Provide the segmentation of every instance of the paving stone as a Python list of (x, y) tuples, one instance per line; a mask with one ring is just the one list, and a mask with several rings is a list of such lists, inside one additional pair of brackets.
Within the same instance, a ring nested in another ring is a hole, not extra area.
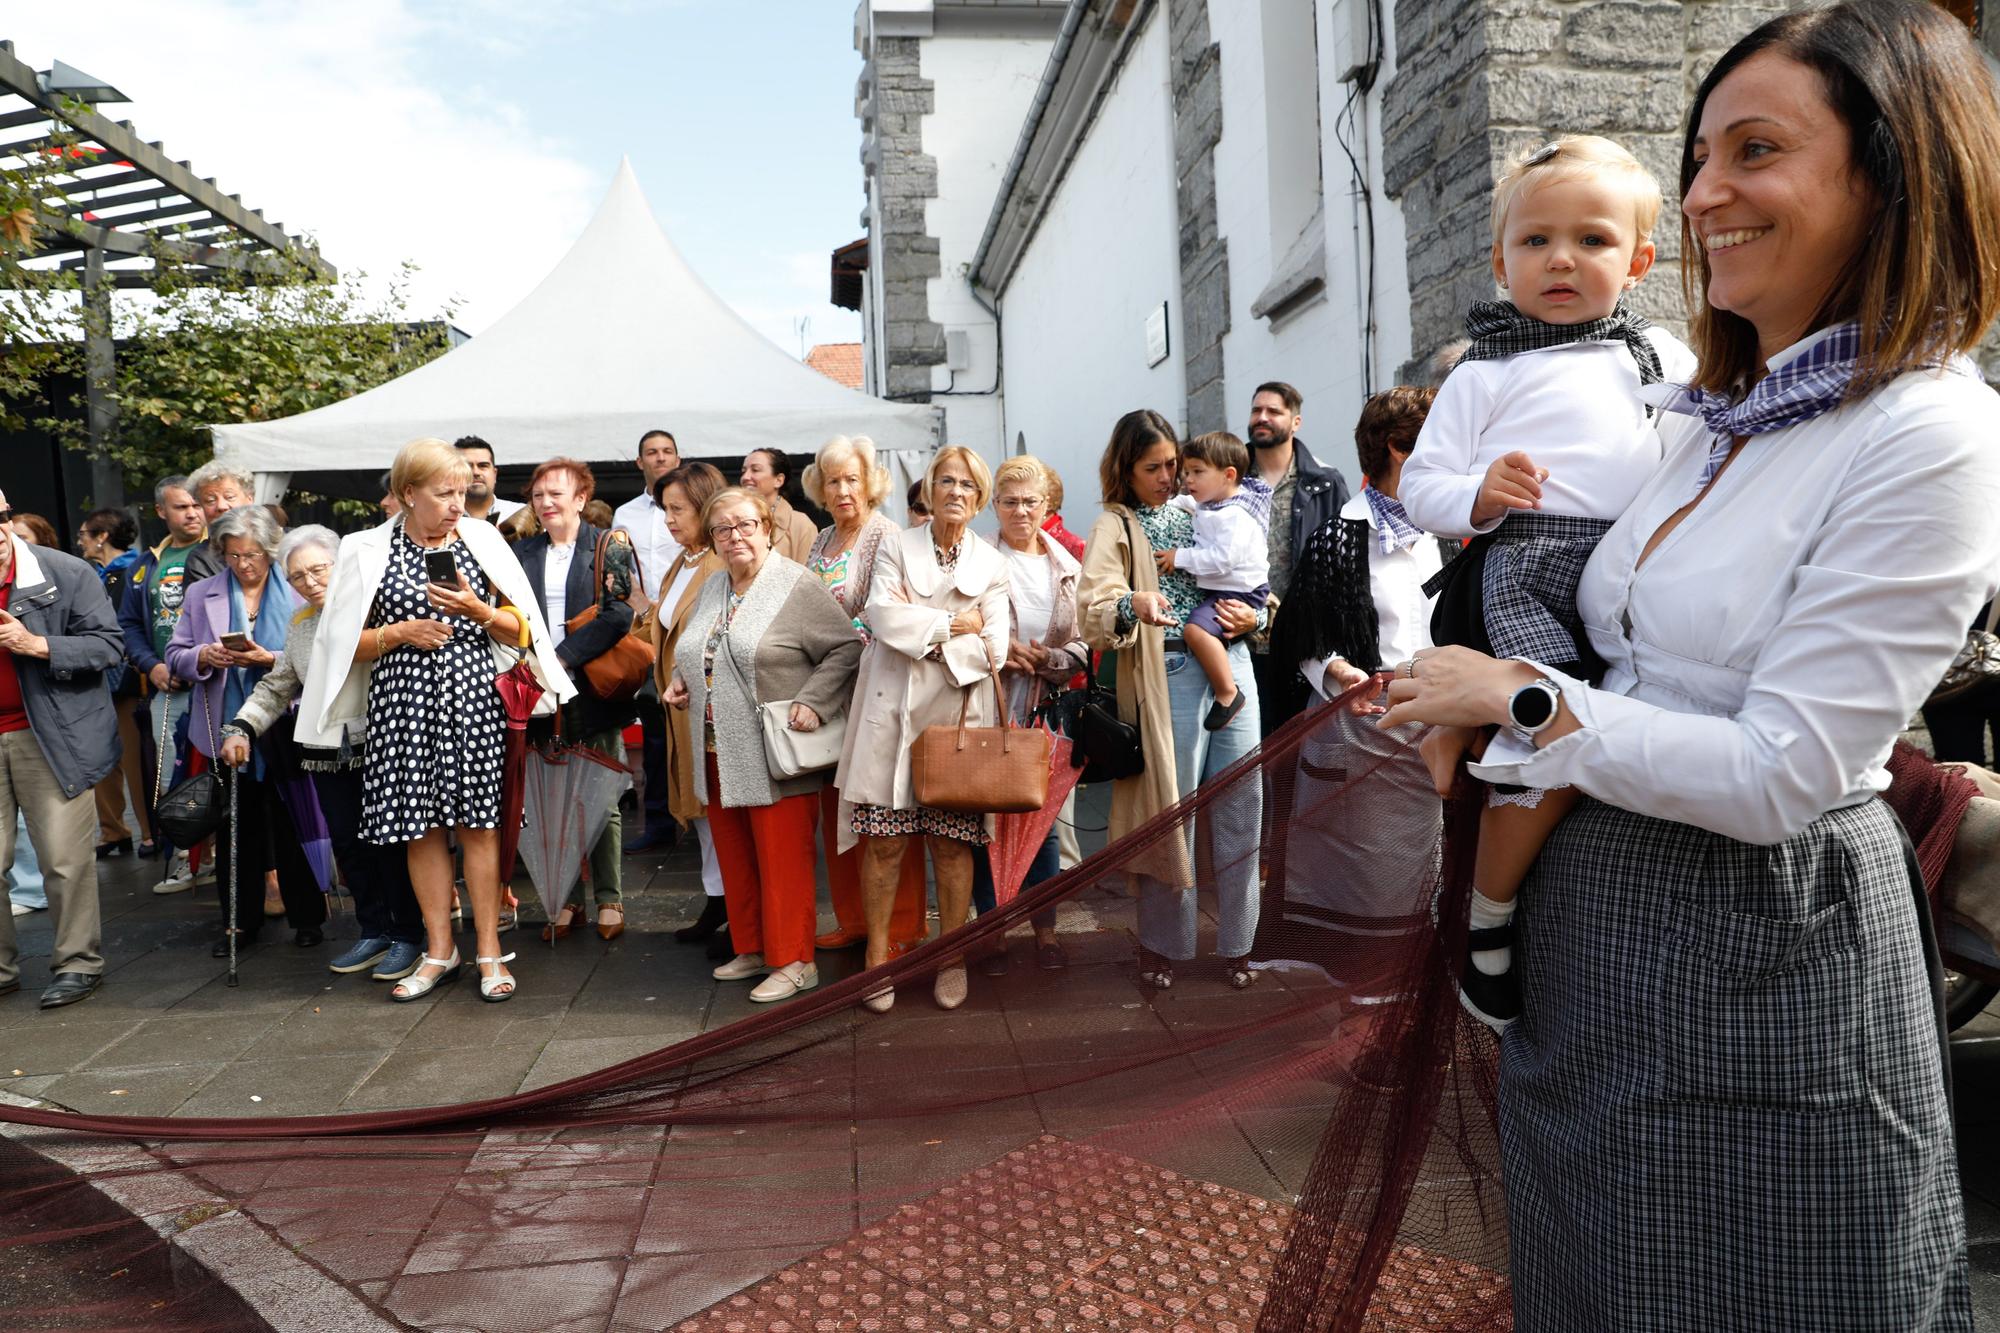
[(595, 1072), (637, 1057), (651, 1053), (695, 1033), (689, 1031), (674, 1031), (661, 1038), (643, 1036), (560, 1038), (550, 1041), (526, 1076), (520, 1090), (525, 1091)]
[(477, 1328), (482, 1333), (599, 1333), (606, 1325), (602, 1310), (611, 1304), (624, 1279), (624, 1261), (562, 1262), (480, 1272), (453, 1272), (407, 1276), (395, 1282), (382, 1304), (398, 1318), (418, 1328)]
[(649, 1333), (669, 1327), (782, 1270), (810, 1253), (810, 1249), (781, 1247), (709, 1252), (696, 1255), (642, 1256), (629, 1261), (611, 1326), (613, 1333)]
[(143, 1024), (144, 1019), (111, 1017), (99, 1021), (99, 1013), (87, 1003), (48, 1013), (34, 1010), (37, 1021), (0, 1036), (0, 1077), (13, 1078), (71, 1071), (86, 1064)]
[(53, 1104), (89, 1114), (159, 1116), (171, 1114), (225, 1067), (224, 1063), (214, 1062), (147, 1068), (92, 1068), (65, 1075), (43, 1092), (43, 1097)]
[(135, 1026), (123, 1039), (100, 1054), (99, 1064), (137, 1068), (232, 1060), (244, 1054), (276, 1021), (276, 1016), (267, 1010), (253, 1008), (226, 1020), (210, 1015), (184, 1017), (172, 1016), (148, 1020)]
[(267, 1059), (242, 1059), (234, 1061), (177, 1110), (178, 1115), (206, 1117), (261, 1117), (323, 1114), (323, 1108), (339, 1106), (387, 1058), (384, 1051)]
[(481, 1047), (413, 1048), (407, 1044), (392, 1054), (339, 1106), (344, 1110), (354, 1110), (442, 1105), (507, 1096), (515, 1092), (539, 1055), (542, 1043), (505, 1040)]

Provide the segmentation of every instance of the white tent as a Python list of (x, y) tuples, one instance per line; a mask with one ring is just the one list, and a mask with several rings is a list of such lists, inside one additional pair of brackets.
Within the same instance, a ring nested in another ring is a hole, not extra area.
[(699, 279), (657, 223), (627, 162), (622, 162), (599, 211), (562, 260), (532, 292), (483, 334), (412, 372), (347, 400), (285, 419), (214, 427), (217, 454), (257, 474), (259, 499), (277, 499), (293, 472), (388, 468), (400, 446), (414, 437), (477, 434), (493, 442), (500, 464), (534, 463), (556, 455), (632, 462), (641, 432), (660, 426), (674, 431), (686, 457), (734, 457), (761, 446), (808, 454), (834, 434), (867, 434), (885, 451), (927, 451), (937, 443), (937, 414), (930, 406), (898, 404), (848, 389), (795, 360), (750, 327)]

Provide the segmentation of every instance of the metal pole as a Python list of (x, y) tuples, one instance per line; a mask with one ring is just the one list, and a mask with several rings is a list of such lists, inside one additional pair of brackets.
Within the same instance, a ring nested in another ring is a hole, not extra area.
[(117, 435), (118, 415), (111, 293), (114, 285), (104, 273), (104, 251), (94, 246), (86, 251), (83, 292), (86, 398), (92, 481), (91, 506), (123, 508), (126, 501), (122, 468), (108, 455)]
[(238, 791), (241, 769), (227, 769), (227, 779), (229, 791), (229, 858), (227, 895), (228, 987), (238, 987), (238, 946), (239, 934), (237, 927), (240, 869), (238, 827)]

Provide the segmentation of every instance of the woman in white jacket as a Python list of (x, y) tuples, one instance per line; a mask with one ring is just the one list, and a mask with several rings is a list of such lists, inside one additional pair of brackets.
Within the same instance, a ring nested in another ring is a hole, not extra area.
[[(859, 836), (863, 852), (862, 881), (868, 936), (865, 961), (872, 968), (888, 959), (890, 922), (903, 858), (915, 837), (929, 845), (936, 879), (941, 931), (947, 933), (965, 924), (970, 902), (974, 859), (990, 838), (989, 820), (920, 806), (913, 788), (911, 750), (924, 728), (956, 724), (969, 689), (968, 726), (997, 725), (991, 675), (1006, 658), (1010, 635), (1007, 570), (999, 551), (969, 530), (968, 523), (991, 499), (991, 474), (977, 454), (961, 446), (947, 446), (934, 457), (924, 480), (932, 522), (881, 543), (864, 617), (874, 633), (858, 671), (843, 756), (834, 781), (852, 818), (839, 834), (843, 851)], [(955, 1009), (967, 996), (964, 962), (957, 959), (938, 970), (934, 995), (941, 1008)], [(863, 1002), (879, 1013), (893, 1004), (893, 991), (884, 988)]]
[[(575, 690), (553, 653), (534, 590), (497, 531), (481, 521), (461, 524), (469, 471), (460, 453), (440, 440), (422, 439), (403, 446), (391, 471), (391, 485), (403, 508), (395, 520), (343, 540), (302, 697), (297, 733), (300, 744), (351, 747), (365, 728), (367, 748), (361, 835), (378, 844), (403, 843), (427, 935), (424, 960), (390, 994), (398, 1002), (412, 1000), (457, 977), (462, 967), (449, 922), (453, 872), (448, 830), (463, 850), (467, 894), (473, 911), (482, 998), (496, 1002), (510, 998), (516, 988), (499, 947), (498, 917), (502, 891), (497, 864), (505, 721), (493, 677), (513, 660), (506, 645), (524, 646), (550, 708)], [(452, 583), (440, 582), (432, 566), (450, 560)]]

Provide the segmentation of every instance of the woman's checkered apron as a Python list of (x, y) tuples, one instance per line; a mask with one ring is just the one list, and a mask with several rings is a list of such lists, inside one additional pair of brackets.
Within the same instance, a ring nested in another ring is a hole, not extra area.
[(1586, 799), (1549, 840), (1521, 893), (1516, 954), (1525, 1014), (1502, 1042), (1500, 1112), (1517, 1324), (1525, 1333), (1553, 1330), (1968, 1330), (1973, 1328), (1938, 990), (1941, 975), (1909, 843), (1880, 800), (1830, 812), (1784, 843), (1761, 847)]

